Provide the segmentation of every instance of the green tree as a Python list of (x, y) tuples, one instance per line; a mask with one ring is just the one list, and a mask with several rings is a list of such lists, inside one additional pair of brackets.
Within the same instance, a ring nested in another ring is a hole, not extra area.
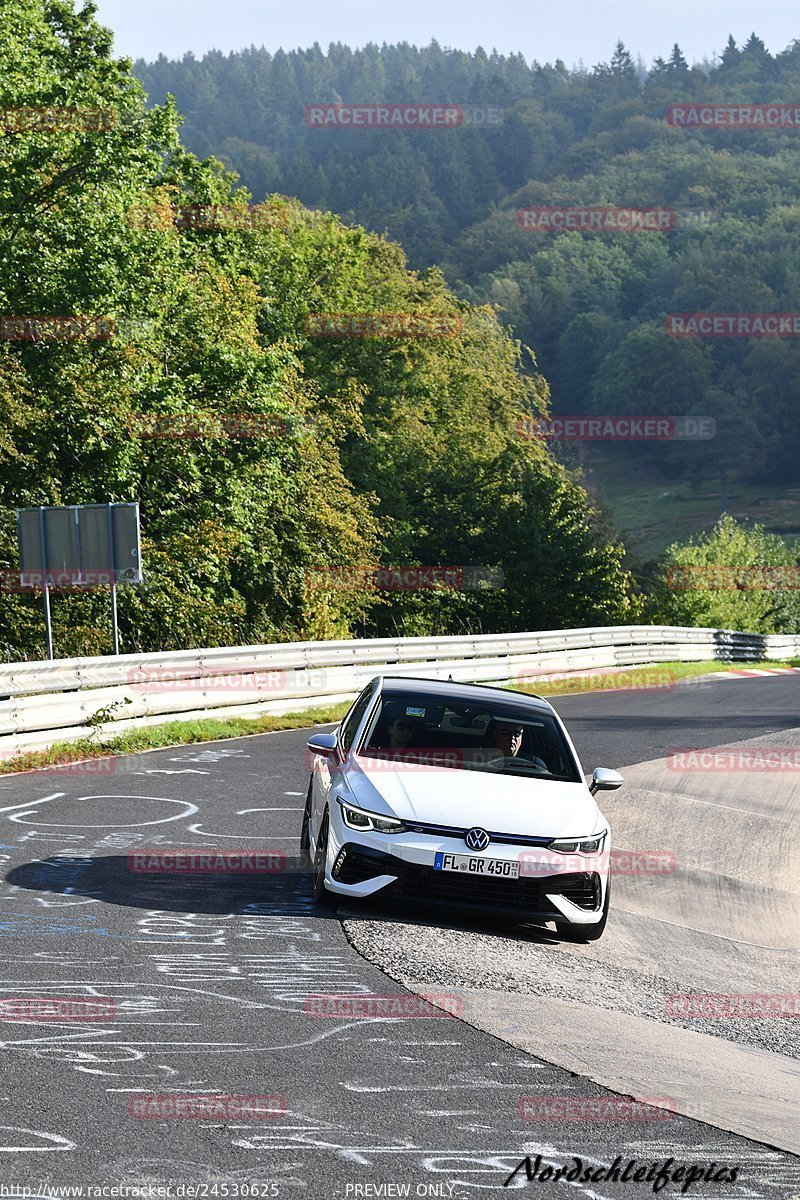
[[(336, 446), (323, 428), (314, 438), (302, 434), (317, 395), (289, 345), (261, 342), (257, 325), (264, 301), (252, 271), (253, 247), (279, 235), (287, 207), (278, 203), (262, 212), (266, 232), (182, 232), (174, 225), (172, 204), (233, 205), (244, 215), (246, 200), (218, 164), (197, 162), (178, 146), (176, 113), (170, 105), (146, 113), (143, 94), (125, 62), (110, 58), (110, 35), (96, 24), (90, 7), (77, 14), (69, 3), (25, 0), (13, 21), (0, 24), (4, 69), (2, 107), (12, 111), (50, 104), (113, 114), (113, 124), (64, 130), (25, 130), (0, 139), (0, 311), (14, 315), (75, 315), (113, 320), (117, 330), (110, 339), (0, 343), (0, 405), (8, 416), (0, 457), (0, 563), (8, 570), (15, 561), (13, 510), (16, 505), (138, 499), (142, 507), (147, 585), (121, 595), (122, 636), (127, 649), (234, 643), (290, 636), (302, 625), (303, 570), (322, 553), (371, 557), (375, 534), (368, 499), (355, 496), (341, 469)], [(299, 428), (297, 437), (142, 438), (143, 421), (157, 414), (174, 421), (202, 412), (227, 417), (244, 411), (256, 414), (276, 428)], [(56, 641), (60, 654), (108, 650), (107, 596), (58, 597), (54, 606)], [(0, 611), (0, 638), (9, 656), (41, 655), (40, 626), (31, 598), (5, 596)]]
[(769, 534), (757, 524), (748, 529), (726, 514), (711, 531), (683, 543), (673, 543), (666, 551), (651, 605), (652, 619), (663, 623), (735, 630), (758, 633), (797, 633), (800, 629), (800, 601), (797, 596), (800, 573), (796, 553), (779, 537)]
[[(519, 536), (551, 514), (548, 537), (566, 558), (596, 564), (574, 580), (569, 612), (577, 612), (584, 594), (592, 612), (612, 618), (632, 605), (632, 585), (615, 546), (601, 528), (559, 516), (588, 507), (582, 489), (570, 484), (542, 446), (522, 440), (516, 422), (547, 405), (546, 384), (490, 311), (457, 301), (438, 271), (410, 272), (399, 246), (279, 195), (248, 208), (251, 197), (218, 160), (197, 160), (178, 140), (179, 115), (171, 102), (149, 109), (127, 62), (111, 57), (111, 40), (88, 7), (77, 13), (67, 0), (21, 0), (12, 20), (0, 22), (2, 109), (58, 104), (113, 114), (100, 128), (28, 129), (0, 136), (0, 314), (83, 317), (108, 321), (108, 336), (0, 343), (0, 569), (15, 564), (13, 510), (17, 505), (139, 499), (142, 508), (146, 585), (121, 595), (123, 646), (131, 650), (337, 636), (390, 627), (503, 629), (509, 619), (557, 624), (567, 611), (554, 576), (512, 565), (515, 547), (503, 514), (514, 512), (523, 523)], [(354, 589), (317, 583), (329, 568), (404, 562), (502, 567), (506, 551), (514, 586), (426, 596), (377, 597), (366, 572)], [(316, 313), (440, 314), (463, 324), (447, 337), (315, 338), (306, 319)], [(304, 59), (282, 53), (231, 59), (231, 113), (213, 109), (217, 137), (247, 104), (251, 80), (269, 74), (268, 98), (285, 104), (286, 121), (303, 109), (298, 79)], [(58, 653), (98, 653), (109, 648), (106, 596), (60, 596), (54, 605)], [(0, 609), (0, 643), (7, 658), (41, 654), (41, 622), (31, 598), (4, 595)], [(330, 51), (343, 93), (383, 84), (385, 62), (375, 47), (357, 56), (341, 46)], [(180, 66), (203, 104), (212, 105), (225, 59), (215, 55)], [(427, 186), (433, 203), (436, 161), (409, 154), (407, 177)], [(207, 433), (234, 426), (244, 412), (264, 435)], [(405, 165), (390, 157), (384, 163), (400, 194)], [(148, 436), (155, 419), (176, 436)], [(491, 73), (488, 57), (476, 56), (477, 76)], [(311, 57), (319, 86), (326, 86), (318, 56)], [(186, 434), (201, 417), (207, 432)], [(203, 220), (175, 220), (199, 209)]]
[(597, 375), (593, 392), (597, 412), (613, 412), (681, 415), (702, 410), (702, 402), (711, 381), (713, 366), (709, 349), (697, 340), (682, 340), (670, 338), (657, 325), (643, 325), (634, 329), (605, 358)]
[(671, 72), (678, 75), (683, 75), (688, 74), (689, 69), (685, 58), (678, 44), (676, 42), (673, 46), (669, 61), (668, 67)]

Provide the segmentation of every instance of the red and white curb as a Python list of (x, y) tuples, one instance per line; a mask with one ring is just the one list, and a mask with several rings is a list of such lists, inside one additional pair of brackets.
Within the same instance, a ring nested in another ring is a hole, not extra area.
[(713, 673), (702, 678), (716, 678), (722, 680), (746, 677), (753, 677), (776, 676), (796, 673), (800, 673), (800, 667), (788, 667), (786, 668), (766, 668), (762, 669), (754, 668), (722, 671)]

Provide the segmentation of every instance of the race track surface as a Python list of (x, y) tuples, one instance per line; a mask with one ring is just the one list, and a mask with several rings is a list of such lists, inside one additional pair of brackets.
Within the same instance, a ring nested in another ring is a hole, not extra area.
[[(0, 916), (4, 1115), (0, 1129), (0, 1181), (32, 1190), (99, 1185), (162, 1186), (164, 1196), (476, 1196), (499, 1190), (526, 1154), (540, 1167), (604, 1170), (617, 1158), (650, 1169), (671, 1158), (670, 1171), (701, 1165), (710, 1177), (690, 1184), (688, 1195), (729, 1200), (800, 1196), (800, 1161), (783, 1126), (768, 1137), (769, 1109), (753, 1112), (766, 1080), (798, 1087), (796, 1023), (790, 1020), (680, 1020), (664, 1016), (664, 995), (685, 992), (798, 992), (796, 790), (787, 772), (743, 776), (674, 772), (662, 762), (671, 749), (749, 742), (800, 747), (796, 675), (557, 699), (588, 773), (596, 764), (624, 769), (628, 787), (603, 803), (619, 846), (629, 850), (671, 850), (677, 863), (671, 875), (615, 878), (614, 912), (605, 939), (593, 946), (564, 946), (542, 930), (360, 907), (357, 913), (315, 910), (295, 855), (306, 785), (303, 730), (118, 758), (110, 770), (47, 771), (0, 779), (0, 848), (5, 872)], [(290, 869), (266, 874), (182, 876), (131, 871), (128, 855), (143, 850), (222, 848), (284, 851)], [(315, 994), (404, 995), (410, 989), (455, 996), (465, 1017), (336, 1019), (316, 1016), (305, 1000)], [(513, 1177), (510, 1187), (543, 1195), (652, 1196), (649, 1180), (584, 1182), (577, 1169), (571, 1179)], [(597, 1079), (658, 1106), (583, 1106), (584, 1119), (565, 1119), (554, 1098), (615, 1098)], [(42, 1016), (43, 997), (93, 997), (104, 1019), (76, 1021)], [(218, 1097), (200, 1116), (171, 1116), (170, 1097)], [(25, 998), (40, 1005), (34, 1018), (10, 1020)], [(272, 1097), (256, 1113), (234, 1097)], [(657, 1194), (682, 1195), (680, 1176)], [(548, 1120), (530, 1098), (549, 1099)], [(710, 1101), (716, 1098), (716, 1125), (707, 1123)]]

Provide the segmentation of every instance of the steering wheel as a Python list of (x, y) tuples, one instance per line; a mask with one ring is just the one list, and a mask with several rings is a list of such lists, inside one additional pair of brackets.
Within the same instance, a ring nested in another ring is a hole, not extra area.
[(537, 773), (549, 773), (548, 768), (540, 761), (521, 755), (515, 756), (504, 756), (500, 758), (491, 760), (486, 764), (488, 768), (494, 770), (503, 769), (520, 764), (524, 764)]

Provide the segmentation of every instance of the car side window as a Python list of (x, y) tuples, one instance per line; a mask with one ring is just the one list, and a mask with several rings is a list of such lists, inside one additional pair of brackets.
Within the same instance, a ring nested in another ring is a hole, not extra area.
[(340, 736), (343, 753), (348, 754), (357, 730), (373, 695), (371, 684), (360, 696), (343, 723)]

